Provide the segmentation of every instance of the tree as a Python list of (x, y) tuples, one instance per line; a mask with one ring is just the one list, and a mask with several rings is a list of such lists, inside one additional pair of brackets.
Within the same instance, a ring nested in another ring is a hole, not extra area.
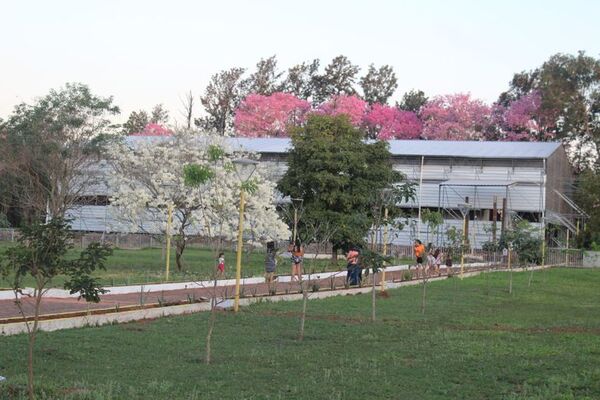
[(3, 133), (0, 137), (0, 178), (10, 183), (10, 207), (21, 210), (21, 220), (33, 222), (44, 216), (47, 218), (64, 216), (66, 211), (73, 206), (79, 197), (87, 193), (89, 188), (100, 183), (97, 174), (89, 173), (97, 167), (97, 163), (100, 158), (103, 142), (113, 130), (109, 117), (118, 113), (120, 109), (113, 105), (111, 97), (104, 98), (94, 95), (86, 85), (74, 83), (58, 90), (54, 90), (31, 105), (25, 103), (18, 105), (0, 129)]
[[(0, 260), (0, 270), (4, 279), (10, 279), (15, 296), (15, 301), (25, 321), (29, 337), (28, 356), (28, 390), (30, 399), (34, 399), (34, 384), (33, 355), (38, 327), (41, 301), (52, 280), (59, 275), (64, 275), (68, 277), (63, 286), (72, 294), (79, 293), (80, 297), (87, 301), (96, 302), (101, 301), (99, 295), (106, 292), (101, 287), (100, 281), (91, 275), (96, 269), (105, 269), (105, 260), (112, 252), (109, 247), (96, 243), (90, 244), (76, 259), (67, 255), (67, 251), (72, 248), (73, 237), (69, 230), (69, 222), (59, 217), (51, 219), (45, 224), (39, 222), (23, 226), (16, 245), (7, 249), (4, 255)], [(23, 306), (24, 288), (24, 278), (30, 275), (34, 281), (33, 297), (34, 307), (33, 324), (27, 320)]]
[(274, 55), (266, 59), (262, 59), (256, 64), (257, 70), (246, 79), (241, 82), (241, 87), (243, 88), (243, 92), (249, 94), (256, 94), (268, 96), (281, 90), (282, 85), (279, 81), (283, 73), (277, 71), (277, 60), (275, 55)]
[(165, 125), (168, 123), (169, 119), (169, 115), (168, 111), (164, 108), (162, 104), (157, 104), (152, 110), (149, 122), (153, 124)]
[(317, 79), (320, 62), (317, 58), (311, 62), (304, 62), (301, 64), (296, 65), (288, 69), (287, 75), (282, 84), (282, 90), (285, 92), (290, 93), (303, 100), (309, 100), (314, 96), (315, 84)]
[(356, 94), (355, 85), (356, 76), (361, 68), (352, 64), (347, 57), (341, 55), (334, 58), (326, 68), (323, 75), (316, 76), (313, 80), (315, 88), (314, 102), (321, 103), (334, 96), (339, 95), (350, 96)]
[(523, 141), (533, 141), (546, 139), (543, 129), (540, 124), (540, 114), (541, 97), (538, 91), (534, 91), (510, 102), (505, 106), (499, 103), (494, 105), (491, 110), (492, 120), (493, 121), (487, 134), (487, 139), (494, 140)]
[(241, 78), (245, 70), (242, 68), (233, 68), (213, 75), (203, 95), (200, 99), (208, 115), (207, 117), (196, 119), (194, 125), (222, 135), (227, 135), (232, 129), (234, 112), (243, 97), (243, 92), (240, 83)]
[(398, 86), (397, 79), (392, 67), (388, 65), (384, 65), (377, 69), (371, 64), (366, 75), (360, 79), (360, 85), (363, 91), (363, 97), (371, 106), (375, 103), (386, 104), (388, 100), (393, 94)]
[(450, 95), (438, 96), (426, 103), (421, 109), (420, 113), (424, 124), (423, 129), (422, 137), (431, 140), (477, 140), (481, 139), (488, 128), (490, 123), (490, 107), (479, 100), (471, 98), (469, 94), (454, 94)]
[(287, 136), (288, 128), (301, 125), (305, 121), (307, 113), (311, 107), (309, 102), (298, 98), (291, 94), (278, 92), (268, 96), (264, 96), (257, 94), (252, 94), (246, 97), (240, 104), (235, 113), (234, 124), (237, 134), (249, 137), (278, 137)]
[(578, 176), (577, 187), (575, 194), (575, 200), (580, 207), (589, 215), (589, 219), (582, 230), (578, 239), (579, 245), (586, 249), (591, 249), (600, 247), (600, 178), (595, 170), (585, 170)]
[[(137, 140), (130, 146), (125, 141), (114, 143), (109, 149), (109, 159), (115, 171), (108, 182), (112, 192), (111, 206), (117, 209), (116, 215), (121, 215), (126, 226), (156, 234), (165, 234), (168, 207), (173, 206), (173, 228), (175, 233), (177, 269), (183, 269), (183, 256), (189, 234), (200, 234), (206, 237), (220, 237), (233, 240), (237, 235), (239, 192), (239, 181), (232, 163), (233, 159), (242, 156), (240, 152), (233, 151), (221, 137), (214, 135), (201, 135), (196, 132), (178, 131), (170, 137), (160, 140)], [(274, 207), (274, 184), (264, 178), (259, 169), (254, 175), (251, 184), (253, 190), (247, 201), (245, 209), (246, 227), (253, 241), (278, 240), (290, 236), (287, 227), (279, 218)], [(190, 164), (199, 164), (210, 178), (200, 190), (185, 183), (184, 167)]]
[(382, 140), (399, 139), (418, 139), (422, 131), (422, 124), (415, 112), (399, 110), (398, 108), (379, 104), (374, 104), (371, 109), (365, 117), (364, 121), (369, 137)]
[(150, 118), (147, 112), (143, 110), (138, 110), (140, 111), (135, 111), (131, 112), (129, 116), (127, 121), (123, 125), (123, 134), (128, 135), (138, 132), (141, 132), (150, 122)]
[(190, 130), (192, 126), (193, 114), (194, 102), (194, 98), (191, 90), (187, 93), (186, 93), (184, 98), (180, 98), (181, 105), (182, 107), (181, 114), (185, 119), (185, 127)]
[[(352, 245), (363, 243), (366, 234), (371, 225), (370, 208), (372, 194), (395, 183), (400, 184), (403, 178), (402, 174), (393, 170), (387, 142), (366, 143), (362, 141), (363, 134), (351, 124), (346, 116), (311, 115), (305, 126), (295, 129), (291, 136), (293, 146), (288, 155), (288, 169), (278, 185), (279, 190), (285, 195), (303, 199), (304, 221), (327, 221), (328, 225), (339, 227), (330, 238), (335, 258), (339, 249), (346, 249)], [(400, 185), (408, 194), (409, 186)]]
[(538, 121), (541, 130), (540, 137), (545, 140), (555, 138), (562, 139), (571, 146), (573, 162), (580, 169), (586, 168), (592, 160), (597, 159), (594, 151), (590, 152), (589, 147), (597, 151), (600, 139), (600, 60), (586, 55), (582, 50), (577, 55), (557, 54), (552, 56), (538, 68), (531, 71), (525, 71), (515, 74), (510, 84), (510, 89), (500, 96), (499, 103), (506, 105), (511, 102), (534, 92), (539, 92), (541, 99)]
[(404, 93), (402, 100), (397, 106), (401, 110), (413, 112), (418, 114), (420, 111), (422, 106), (426, 104), (428, 100), (423, 91), (419, 90), (411, 90), (411, 91)]
[(356, 127), (360, 127), (367, 112), (368, 108), (368, 104), (363, 100), (355, 96), (335, 95), (328, 101), (320, 105), (317, 111), (322, 114), (332, 116), (343, 115), (347, 116), (352, 125)]

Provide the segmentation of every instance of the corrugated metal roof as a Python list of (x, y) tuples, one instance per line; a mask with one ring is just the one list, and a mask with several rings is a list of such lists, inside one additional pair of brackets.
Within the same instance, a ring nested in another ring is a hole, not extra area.
[[(476, 158), (525, 159), (544, 159), (550, 157), (562, 144), (558, 142), (509, 142), (487, 141), (459, 141), (389, 140), (391, 155), (398, 156), (452, 157)], [(291, 140), (287, 138), (242, 138), (237, 137), (226, 139), (234, 149), (242, 148), (252, 152), (285, 154), (291, 147)], [(127, 137), (129, 144), (137, 141), (158, 140), (165, 140), (165, 137)]]
[(557, 150), (561, 145), (559, 142), (508, 142), (486, 141), (434, 141), (412, 140), (392, 140), (390, 143), (390, 152), (395, 155), (445, 157), (488, 158), (503, 158), (512, 159), (516, 158), (527, 159), (542, 159), (547, 158)]
[(439, 183), (439, 186), (479, 186), (502, 187), (511, 186), (516, 184), (519, 182), (513, 181), (484, 180), (464, 179), (451, 179)]

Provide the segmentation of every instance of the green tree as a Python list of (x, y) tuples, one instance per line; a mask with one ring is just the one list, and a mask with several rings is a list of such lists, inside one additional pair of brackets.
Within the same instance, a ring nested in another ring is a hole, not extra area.
[(236, 108), (244, 96), (241, 84), (241, 78), (245, 71), (243, 68), (232, 68), (213, 75), (203, 95), (200, 99), (208, 116), (203, 118), (195, 119), (195, 126), (213, 131), (221, 135), (228, 133), (233, 128), (233, 118)]
[(277, 186), (284, 195), (303, 199), (304, 215), (298, 229), (302, 230), (307, 221), (327, 221), (338, 228), (329, 239), (333, 247), (334, 258), (340, 249), (346, 249), (353, 245), (361, 245), (372, 223), (371, 210), (373, 195), (384, 188), (394, 186), (397, 196), (408, 197), (414, 195), (414, 187), (403, 182), (403, 174), (393, 170), (387, 142), (383, 141), (368, 143), (362, 141), (363, 133), (352, 126), (345, 116), (324, 116), (314, 115), (309, 118), (305, 126), (292, 131), (292, 146), (288, 160), (288, 170)]
[(428, 99), (423, 91), (419, 90), (412, 90), (405, 93), (400, 103), (396, 104), (398, 108), (405, 111), (410, 111), (418, 113), (423, 105), (427, 103)]
[(241, 82), (241, 85), (245, 94), (258, 94), (268, 96), (281, 90), (282, 84), (278, 81), (284, 73), (277, 71), (277, 60), (275, 55), (274, 55), (266, 59), (262, 59), (257, 63), (255, 72)]
[(164, 107), (162, 104), (156, 104), (152, 110), (149, 122), (155, 124), (159, 124), (164, 125), (168, 123), (169, 119), (169, 113)]
[(356, 94), (355, 83), (357, 75), (360, 69), (357, 65), (352, 64), (346, 56), (341, 55), (334, 58), (326, 68), (323, 75), (315, 76), (313, 80), (314, 84), (314, 99), (316, 103), (321, 103), (335, 95), (352, 95)]
[(33, 105), (19, 104), (0, 129), (4, 133), (0, 134), (0, 181), (8, 185), (8, 196), (0, 196), (11, 203), (5, 206), (19, 209), (20, 221), (13, 221), (18, 225), (22, 220), (32, 222), (43, 216), (62, 216), (80, 196), (85, 194), (90, 187), (99, 183), (99, 177), (88, 172), (95, 168), (101, 155), (102, 145), (107, 133), (114, 132), (109, 117), (118, 113), (120, 109), (112, 104), (112, 97), (104, 98), (94, 95), (86, 85), (74, 83), (57, 90), (51, 90), (49, 94), (36, 101)]
[(63, 287), (72, 294), (79, 293), (86, 301), (97, 302), (101, 301), (99, 295), (105, 292), (101, 287), (99, 280), (91, 275), (97, 269), (105, 269), (105, 260), (113, 251), (106, 246), (96, 243), (91, 244), (75, 259), (66, 255), (67, 251), (73, 247), (72, 243), (73, 237), (69, 230), (69, 222), (59, 217), (51, 219), (47, 224), (36, 223), (22, 227), (17, 245), (8, 249), (0, 260), (0, 270), (4, 278), (12, 280), (12, 288), (15, 293), (15, 300), (23, 317), (26, 318), (23, 303), (28, 301), (22, 299), (24, 287), (24, 277), (31, 276), (35, 283), (32, 297), (34, 309), (33, 324), (26, 320), (29, 338), (28, 361), (28, 390), (30, 399), (34, 399), (33, 372), (33, 353), (38, 327), (41, 301), (52, 279), (59, 275), (66, 275), (67, 279)]
[(596, 171), (592, 170), (588, 170), (579, 175), (577, 189), (575, 195), (575, 199), (577, 203), (589, 216), (589, 218), (577, 239), (579, 246), (587, 249), (600, 247), (600, 177)]
[(146, 126), (150, 123), (150, 119), (147, 112), (143, 110), (131, 112), (129, 116), (127, 121), (123, 124), (123, 128), (122, 130), (123, 134), (128, 135), (139, 132), (142, 132)]
[(318, 75), (318, 73), (320, 62), (317, 58), (310, 62), (303, 62), (302, 64), (298, 64), (288, 69), (287, 75), (283, 82), (283, 91), (290, 93), (303, 100), (308, 100), (313, 97), (315, 88), (315, 80)]
[(394, 93), (398, 86), (397, 79), (392, 67), (388, 65), (381, 66), (378, 70), (373, 64), (371, 64), (366, 75), (360, 79), (360, 85), (363, 91), (363, 98), (371, 105), (375, 103), (386, 104), (388, 100)]

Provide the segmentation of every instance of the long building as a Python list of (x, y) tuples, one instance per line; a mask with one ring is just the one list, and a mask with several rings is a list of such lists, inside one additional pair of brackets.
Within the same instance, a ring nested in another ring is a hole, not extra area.
[[(395, 244), (408, 245), (416, 238), (443, 245), (445, 240), (444, 232), (450, 227), (463, 228), (464, 216), (468, 216), (468, 232), (471, 245), (477, 248), (490, 239), (495, 226), (498, 236), (504, 223), (515, 218), (528, 220), (542, 232), (542, 227), (549, 226), (557, 227), (559, 231), (575, 233), (581, 212), (571, 199), (573, 173), (562, 145), (556, 142), (500, 142), (391, 140), (390, 147), (394, 168), (405, 174), (406, 178), (416, 184), (417, 197), (412, 201), (402, 204), (407, 216), (408, 225), (402, 230), (392, 233), (391, 239)], [(114, 224), (107, 206), (110, 195), (106, 186), (99, 185), (90, 191), (79, 206), (70, 211), (73, 229), (82, 231), (109, 232), (118, 224)], [(259, 153), (270, 179), (277, 181), (285, 173), (287, 166), (287, 154), (292, 142), (288, 139), (268, 139), (230, 138), (232, 147)], [(429, 226), (421, 222), (419, 215), (426, 209), (441, 212), (445, 223), (435, 232), (431, 232)], [(561, 241), (561, 235), (554, 233), (548, 240)]]

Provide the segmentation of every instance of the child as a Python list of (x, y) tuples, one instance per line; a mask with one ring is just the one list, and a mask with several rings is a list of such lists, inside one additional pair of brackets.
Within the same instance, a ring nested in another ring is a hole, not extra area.
[(265, 280), (267, 284), (271, 285), (273, 282), (277, 264), (275, 242), (267, 242), (267, 253), (265, 259)]
[(224, 254), (225, 253), (221, 252), (218, 257), (217, 274), (218, 277), (222, 277), (224, 275), (225, 263)]
[(293, 248), (292, 255), (292, 274), (291, 279), (292, 281), (297, 280), (299, 283), (302, 279), (302, 265), (304, 253), (303, 247), (297, 242)]
[(420, 240), (416, 239), (414, 242), (414, 251), (416, 259), (416, 277), (419, 278), (419, 275), (423, 268), (423, 257), (425, 253), (425, 247)]

